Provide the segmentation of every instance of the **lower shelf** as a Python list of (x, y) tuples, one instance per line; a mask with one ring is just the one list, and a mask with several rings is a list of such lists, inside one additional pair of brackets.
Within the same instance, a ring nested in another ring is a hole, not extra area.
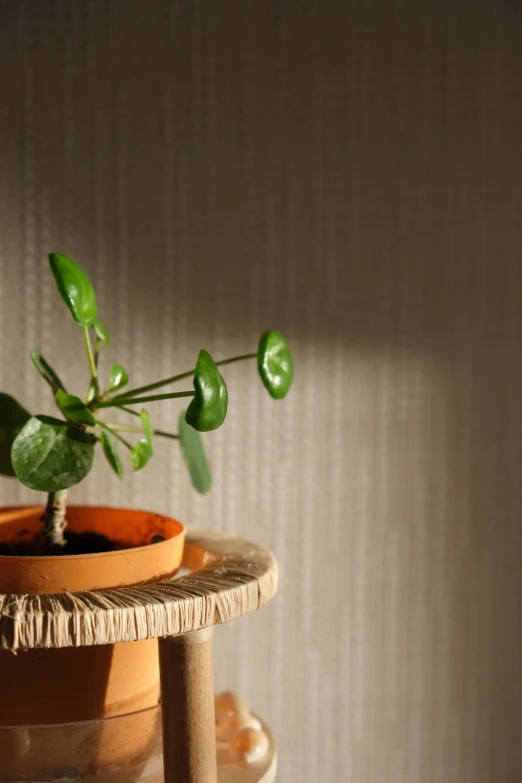
[[(269, 748), (263, 759), (249, 764), (244, 762), (232, 763), (229, 758), (228, 747), (225, 743), (218, 743), (217, 755), (218, 767), (218, 783), (274, 783), (277, 770), (277, 754), (274, 740), (271, 732), (267, 725), (261, 721), (263, 729), (269, 739)], [(163, 776), (161, 748), (156, 757), (150, 760), (150, 764), (145, 769), (141, 777), (137, 779), (137, 783), (163, 783)], [(88, 783), (127, 783), (127, 778), (100, 777), (99, 774), (96, 778), (92, 778)]]
[[(0, 783), (163, 783), (161, 724), (161, 708), (155, 707), (142, 712), (99, 721), (48, 726), (0, 727)], [(251, 763), (242, 762), (232, 763), (226, 743), (218, 742), (218, 783), (273, 783), (276, 775), (277, 755), (274, 739), (269, 728), (261, 721), (263, 730), (267, 736), (269, 745), (268, 750), (262, 759)]]

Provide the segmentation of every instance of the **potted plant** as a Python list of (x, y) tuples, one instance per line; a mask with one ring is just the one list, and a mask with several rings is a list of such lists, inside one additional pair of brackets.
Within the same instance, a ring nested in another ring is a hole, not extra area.
[[(51, 389), (57, 415), (33, 415), (11, 396), (0, 393), (0, 473), (14, 477), (35, 491), (47, 493), (46, 505), (1, 509), (0, 514), (0, 592), (10, 594), (76, 592), (135, 585), (173, 576), (181, 565), (185, 529), (181, 523), (169, 517), (142, 511), (68, 505), (68, 491), (87, 477), (98, 449), (119, 479), (125, 473), (121, 450), (127, 451), (133, 471), (141, 470), (153, 457), (155, 438), (167, 438), (177, 443), (195, 489), (203, 494), (211, 488), (211, 474), (200, 434), (221, 427), (227, 414), (228, 392), (220, 367), (237, 361), (256, 360), (261, 381), (274, 399), (284, 398), (292, 384), (293, 366), (289, 346), (279, 331), (268, 331), (262, 335), (256, 352), (216, 362), (205, 349), (200, 351), (194, 369), (129, 390), (129, 377), (121, 363), (113, 365), (104, 384), (99, 360), (105, 345), (109, 344), (109, 332), (98, 317), (95, 292), (89, 278), (79, 265), (63, 254), (53, 252), (48, 259), (59, 293), (82, 332), (90, 379), (83, 398), (71, 393), (41, 353), (35, 350), (30, 354), (36, 370)], [(137, 712), (157, 704), (160, 689), (156, 639), (105, 646), (31, 651), (16, 655), (0, 650), (0, 727), (80, 722)], [(99, 739), (98, 764), (118, 763), (147, 745), (147, 727), (140, 727), (139, 742), (136, 737)], [(154, 401), (187, 398), (189, 405), (179, 416), (177, 431), (167, 432), (154, 428), (148, 408)], [(42, 768), (42, 754), (50, 756), (46, 768), (59, 777), (52, 747), (29, 753), (22, 747), (28, 767)], [(128, 422), (112, 421), (108, 414), (116, 410), (128, 415)], [(182, 383), (180, 391), (164, 391), (164, 387)], [(72, 764), (75, 748), (68, 751)], [(21, 750), (12, 748), (13, 757)]]

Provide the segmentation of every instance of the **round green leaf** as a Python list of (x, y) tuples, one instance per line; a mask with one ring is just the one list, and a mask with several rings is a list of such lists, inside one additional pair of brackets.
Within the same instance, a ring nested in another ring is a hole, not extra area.
[(37, 416), (29, 419), (14, 441), (11, 452), (12, 462), (15, 473), (21, 482), (32, 489), (47, 492), (54, 492), (66, 489), (82, 481), (91, 470), (94, 456), (94, 438), (69, 423), (45, 416)]
[(53, 369), (44, 358), (37, 350), (33, 350), (30, 355), (34, 365), (38, 372), (51, 387), (55, 393), (59, 390), (65, 391), (65, 387), (60, 379)]
[(52, 253), (49, 257), (50, 264), (60, 295), (68, 307), (75, 321), (82, 326), (92, 326), (96, 319), (96, 298), (94, 289), (87, 275), (78, 264), (68, 257), (60, 253)]
[(179, 440), (181, 452), (188, 469), (192, 483), (195, 488), (199, 493), (204, 494), (209, 491), (212, 485), (212, 478), (210, 466), (206, 456), (201, 436), (191, 425), (187, 423), (185, 416), (185, 412), (182, 412), (179, 418)]
[(120, 389), (126, 385), (129, 380), (128, 375), (124, 367), (120, 364), (114, 364), (111, 369), (109, 385), (109, 391), (113, 392)]
[(186, 421), (195, 429), (201, 431), (211, 431), (221, 426), (225, 419), (228, 406), (228, 394), (225, 382), (210, 354), (204, 348), (199, 354), (196, 366), (194, 381), (195, 395), (186, 412)]
[(291, 351), (286, 340), (279, 331), (273, 330), (266, 332), (261, 336), (258, 349), (258, 370), (264, 385), (273, 398), (279, 399), (285, 397), (289, 390), (293, 379), (293, 363)]
[(92, 426), (97, 424), (93, 415), (80, 398), (74, 395), (66, 393), (59, 389), (56, 393), (56, 399), (60, 408), (68, 420)]
[(9, 476), (16, 476), (11, 461), (11, 449), (13, 442), (19, 433), (31, 416), (12, 396), (0, 392), (0, 473)]
[(150, 416), (146, 410), (142, 409), (139, 414), (145, 436), (146, 441), (149, 447), (151, 457), (153, 454), (153, 430), (151, 421)]
[(100, 435), (100, 439), (103, 452), (109, 464), (119, 478), (122, 479), (124, 474), (122, 463), (114, 442), (106, 432), (102, 431)]
[(92, 325), (97, 337), (106, 345), (110, 345), (110, 337), (107, 329), (103, 323), (101, 322), (99, 318), (95, 318)]
[(151, 448), (146, 440), (142, 439), (133, 446), (130, 453), (131, 461), (134, 471), (138, 471), (144, 467), (152, 456)]

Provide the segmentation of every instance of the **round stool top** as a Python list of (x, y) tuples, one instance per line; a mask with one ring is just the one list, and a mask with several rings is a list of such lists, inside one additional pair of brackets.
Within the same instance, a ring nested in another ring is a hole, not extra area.
[(0, 595), (0, 649), (14, 650), (100, 645), (158, 637), (175, 636), (226, 622), (258, 609), (273, 597), (277, 589), (277, 565), (273, 554), (258, 545), (227, 535), (197, 531), (187, 532), (183, 564), (192, 573), (173, 580), (139, 586), (73, 594), (67, 593), (48, 595)]

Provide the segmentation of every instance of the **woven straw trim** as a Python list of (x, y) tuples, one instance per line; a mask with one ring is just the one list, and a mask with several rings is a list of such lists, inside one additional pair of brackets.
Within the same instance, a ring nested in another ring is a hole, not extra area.
[(258, 609), (273, 597), (277, 589), (277, 566), (274, 556), (265, 549), (240, 539), (208, 533), (192, 533), (187, 535), (183, 566), (191, 569), (192, 573), (174, 581), (141, 586), (72, 594), (68, 593), (49, 595), (0, 595), (0, 648), (15, 651), (25, 649), (99, 645), (157, 637), (173, 636), (226, 622)]

